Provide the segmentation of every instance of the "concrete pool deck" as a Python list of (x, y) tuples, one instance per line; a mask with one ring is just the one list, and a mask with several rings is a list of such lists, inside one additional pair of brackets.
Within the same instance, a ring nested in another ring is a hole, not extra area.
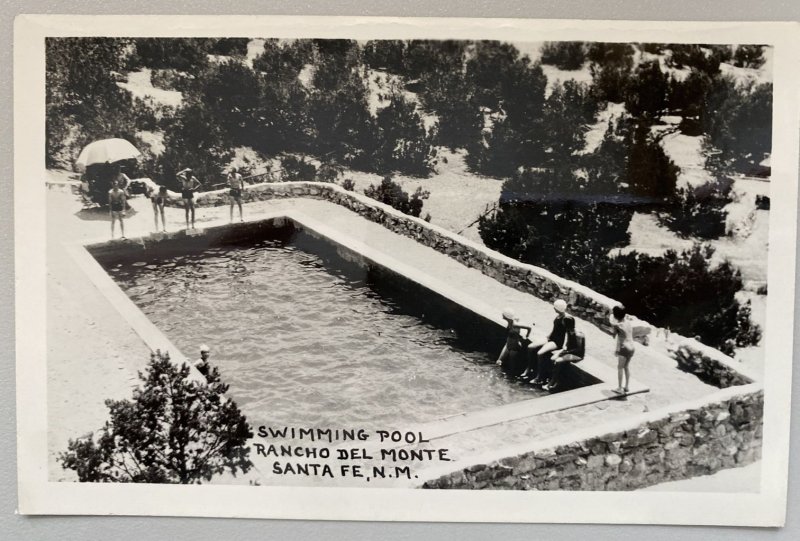
[[(112, 309), (64, 250), (64, 245), (109, 237), (107, 214), (80, 211), (80, 205), (71, 194), (53, 191), (48, 193), (48, 386), (51, 471), (60, 471), (54, 456), (66, 447), (66, 439), (79, 436), (100, 427), (105, 416), (104, 399), (124, 397), (136, 382), (134, 373), (146, 365), (148, 349), (118, 315), (105, 314)], [(651, 392), (631, 396), (626, 400), (587, 401), (566, 411), (557, 408), (544, 413), (532, 410), (475, 422), (474, 416), (458, 430), (441, 430), (434, 421), (425, 428), (436, 436), (433, 446), (450, 448), (459, 463), (498, 447), (512, 447), (532, 441), (545, 440), (559, 433), (596, 427), (610, 421), (705, 397), (718, 389), (676, 368), (674, 360), (650, 348), (639, 347), (632, 363), (632, 376)], [(429, 279), (446, 284), (451, 290), (461, 292), (474, 310), (477, 306), (480, 312), (500, 312), (506, 305), (515, 309), (525, 323), (533, 321), (539, 334), (548, 333), (554, 316), (550, 304), (506, 286), (408, 238), (396, 234), (331, 202), (299, 198), (256, 202), (245, 205), (245, 218), (249, 221), (287, 212), (324, 225), (325, 229), (346, 235), (372, 252), (394, 260)], [(578, 320), (578, 328), (587, 335), (587, 353), (604, 373), (608, 388), (616, 385), (607, 377), (616, 373), (613, 339), (593, 325)], [(136, 212), (126, 222), (127, 237), (146, 236), (154, 229), (149, 201), (140, 198), (130, 201)], [(228, 207), (197, 209), (197, 228), (220, 225), (228, 222)], [(109, 388), (94, 388), (80, 396), (80, 408), (62, 406), (64, 399), (83, 387), (82, 381), (103, 381)], [(168, 228), (174, 231), (183, 227), (183, 210), (167, 208)], [(117, 354), (116, 374), (109, 370), (108, 357)], [(87, 314), (100, 314), (91, 326), (85, 321)], [(562, 399), (558, 394), (547, 399)]]

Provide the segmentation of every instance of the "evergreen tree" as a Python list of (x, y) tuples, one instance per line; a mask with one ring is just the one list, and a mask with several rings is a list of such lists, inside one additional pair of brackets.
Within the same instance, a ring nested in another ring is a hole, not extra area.
[(428, 176), (433, 167), (435, 154), (430, 136), (426, 132), (425, 128), (414, 104), (407, 101), (399, 94), (394, 94), (390, 100), (390, 104), (378, 112), (376, 121), (378, 141), (376, 151), (374, 156), (375, 166), (378, 171), (385, 173), (396, 171), (418, 176)]
[(593, 81), (592, 90), (598, 102), (610, 102), (619, 103), (625, 101), (625, 92), (633, 65), (633, 58), (634, 48), (629, 44), (592, 43), (588, 46), (587, 57), (591, 62), (590, 69)]
[(189, 167), (193, 169), (193, 173), (203, 184), (207, 188), (224, 179), (224, 168), (233, 156), (230, 150), (231, 144), (224, 131), (216, 122), (215, 118), (202, 103), (196, 102), (184, 105), (169, 121), (165, 130), (164, 141), (165, 150), (152, 165), (148, 175), (175, 190), (180, 188), (175, 174), (184, 168)]
[(129, 93), (117, 86), (117, 77), (127, 61), (126, 53), (127, 41), (114, 38), (47, 38), (45, 42), (46, 52), (46, 165), (51, 166), (71, 167), (81, 149), (93, 140), (118, 136), (135, 142), (135, 116), (142, 108), (141, 104), (137, 106)]
[(419, 217), (423, 207), (423, 203), (429, 196), (429, 192), (422, 190), (420, 186), (411, 196), (403, 190), (399, 184), (392, 180), (392, 176), (385, 176), (380, 185), (370, 185), (364, 192), (367, 196), (392, 207), (404, 213), (415, 217)]
[(577, 70), (582, 67), (586, 59), (586, 45), (582, 42), (564, 41), (562, 42), (545, 42), (542, 47), (541, 52), (541, 62), (544, 64), (553, 65), (562, 70)]
[(135, 53), (131, 59), (131, 66), (141, 66), (153, 69), (174, 69), (196, 73), (208, 66), (208, 53), (215, 40), (207, 38), (160, 38), (134, 38)]
[(390, 73), (401, 75), (405, 73), (407, 43), (402, 40), (370, 40), (365, 44), (363, 53), (365, 64), (372, 69), (379, 70), (384, 70)]
[(625, 102), (627, 111), (635, 117), (652, 120), (659, 116), (666, 109), (669, 84), (668, 76), (662, 71), (658, 60), (640, 64), (631, 77), (625, 89)]
[(145, 373), (138, 374), (142, 384), (134, 390), (132, 400), (106, 400), (110, 418), (96, 436), (69, 441), (68, 450), (58, 457), (64, 468), (76, 470), (80, 482), (121, 482), (193, 484), (211, 480), (213, 476), (229, 471), (247, 473), (252, 467), (246, 442), (254, 434), (235, 403), (224, 396), (229, 386), (220, 382), (218, 370), (214, 367), (203, 384), (188, 379), (190, 370), (186, 364), (179, 368), (171, 363), (168, 355), (153, 355)]

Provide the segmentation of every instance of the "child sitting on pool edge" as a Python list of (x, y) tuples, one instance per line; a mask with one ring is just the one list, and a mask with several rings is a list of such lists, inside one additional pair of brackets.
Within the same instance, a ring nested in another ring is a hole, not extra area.
[[(502, 312), (502, 317), (507, 323), (507, 335), (506, 342), (496, 362), (497, 365), (502, 366), (505, 371), (510, 372), (514, 372), (513, 365), (509, 366), (509, 362), (527, 347), (525, 343), (527, 340), (533, 327), (518, 324), (519, 319), (511, 308), (507, 308)], [(522, 329), (526, 331), (524, 338), (521, 333)], [(524, 364), (522, 363), (515, 363), (518, 365)]]

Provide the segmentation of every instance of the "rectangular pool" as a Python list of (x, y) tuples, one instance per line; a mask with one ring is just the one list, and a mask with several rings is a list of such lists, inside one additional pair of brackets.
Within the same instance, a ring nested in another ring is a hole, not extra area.
[[(273, 219), (253, 223), (214, 228), (197, 237), (182, 235), (152, 243), (90, 246), (89, 251), (148, 318), (190, 359), (197, 358), (201, 342), (211, 346), (211, 360), (220, 370), (231, 394), (254, 425), (381, 428), (427, 422), (452, 415), (487, 409), (541, 396), (544, 392), (510, 380), (493, 364), (504, 342), (504, 328), (453, 301), (288, 219)], [(575, 368), (571, 387), (597, 382)]]

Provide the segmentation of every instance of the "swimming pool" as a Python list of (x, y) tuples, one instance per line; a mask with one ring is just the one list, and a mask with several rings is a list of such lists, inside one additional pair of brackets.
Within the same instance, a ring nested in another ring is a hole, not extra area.
[(502, 327), (389, 269), (371, 263), (359, 255), (289, 220), (273, 220), (222, 229), (216, 234), (167, 240), (127, 252), (94, 250), (93, 255), (131, 299), (189, 358), (195, 358), (200, 342), (211, 345), (213, 363), (218, 366), (231, 394), (254, 426), (284, 424), (326, 427), (388, 427), (424, 422), (456, 414), (477, 411), (537, 397), (543, 392), (507, 379), (493, 363), (504, 341)]

